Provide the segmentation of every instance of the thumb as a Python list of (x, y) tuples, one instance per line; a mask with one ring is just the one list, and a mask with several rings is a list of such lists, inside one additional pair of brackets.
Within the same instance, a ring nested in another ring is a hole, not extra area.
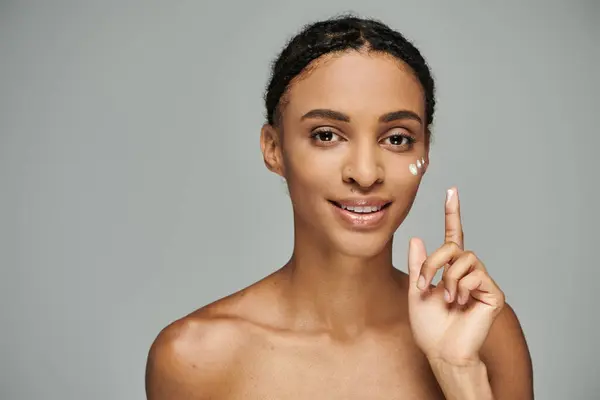
[(427, 257), (425, 245), (422, 239), (414, 237), (410, 239), (409, 243), (408, 256), (408, 262), (409, 278), (411, 289), (418, 289), (418, 282), (422, 266)]

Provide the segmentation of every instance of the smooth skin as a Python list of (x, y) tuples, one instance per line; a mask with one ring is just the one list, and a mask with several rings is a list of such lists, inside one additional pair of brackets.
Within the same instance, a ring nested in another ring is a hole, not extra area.
[[(392, 244), (395, 232), (410, 211), (423, 175), (413, 176), (407, 167), (422, 157), (431, 165), (422, 87), (407, 66), (388, 55), (355, 51), (325, 56), (313, 63), (309, 71), (293, 81), (286, 96), (281, 126), (264, 125), (261, 132), (261, 147), (267, 168), (286, 179), (294, 212), (294, 250), (289, 262), (264, 279), (173, 322), (161, 331), (149, 351), (146, 375), (147, 398), (151, 400), (180, 399), (455, 399), (533, 399), (532, 367), (527, 345), (516, 315), (476, 254), (465, 249), (457, 187), (445, 203), (445, 240), (438, 249), (427, 255), (422, 239), (409, 239), (408, 275), (392, 265)], [(381, 223), (374, 229), (355, 229), (342, 222), (331, 201), (374, 196), (391, 202)], [(445, 270), (436, 287), (431, 281), (439, 269)]]

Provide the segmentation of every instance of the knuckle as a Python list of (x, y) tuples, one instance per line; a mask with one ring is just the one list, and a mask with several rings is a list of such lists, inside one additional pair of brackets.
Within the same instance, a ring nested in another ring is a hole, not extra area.
[(452, 240), (445, 243), (445, 247), (450, 251), (454, 253), (460, 251), (460, 246), (454, 241)]
[(469, 290), (470, 282), (466, 280), (463, 279), (458, 282), (458, 288), (464, 292), (468, 292)]
[(448, 271), (446, 276), (448, 280), (454, 281), (458, 281), (461, 276), (461, 272), (459, 271), (455, 268), (450, 268)]
[(422, 272), (425, 274), (427, 274), (435, 270), (434, 266), (432, 265), (430, 260), (427, 260), (423, 263), (422, 268)]
[(475, 270), (474, 273), (475, 274), (477, 278), (482, 279), (486, 279), (488, 276), (486, 272), (482, 270)]
[(473, 264), (477, 262), (478, 261), (478, 257), (477, 256), (473, 251), (469, 250), (468, 250), (463, 253), (463, 254), (466, 260), (467, 261), (471, 264)]

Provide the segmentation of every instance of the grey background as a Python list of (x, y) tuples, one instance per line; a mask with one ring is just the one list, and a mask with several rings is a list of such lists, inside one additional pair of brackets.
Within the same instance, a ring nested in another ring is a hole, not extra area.
[(599, 1), (534, 2), (305, 0), (300, 2), (102, 1), (4, 1), (0, 3), (0, 399), (144, 399), (143, 376), (148, 347), (162, 326), (194, 309), (248, 285), (282, 265), (290, 255), (292, 235), (291, 208), (282, 182), (263, 167), (258, 141), (263, 116), (262, 97), (270, 63), (287, 39), (305, 23), (346, 10), (380, 18), (413, 39), (432, 65), (439, 89), (432, 163), (409, 218), (397, 233), (395, 255), (397, 267), (404, 270), (408, 235), (422, 235), (431, 251), (443, 240), (443, 200), (446, 187), (457, 184), (461, 193), (467, 246), (483, 259), (521, 319), (534, 360), (536, 394), (539, 399), (600, 399), (598, 372), (600, 321), (598, 309), (598, 183), (600, 139), (596, 128), (600, 26)]

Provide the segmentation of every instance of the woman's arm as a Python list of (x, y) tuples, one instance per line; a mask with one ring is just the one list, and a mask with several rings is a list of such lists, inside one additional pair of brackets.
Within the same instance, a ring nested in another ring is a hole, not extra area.
[(494, 323), (480, 353), (481, 361), (462, 365), (452, 365), (440, 359), (429, 360), (431, 367), (447, 399), (466, 400), (470, 399), (485, 400), (530, 400), (534, 399), (532, 362), (521, 326), (512, 308), (506, 304)]
[(522, 400), (529, 400), (534, 398), (533, 377), (533, 369), (531, 357), (521, 325), (513, 309), (507, 303), (495, 321), (480, 352), (481, 359), (486, 366), (492, 389), (495, 399), (500, 400), (507, 399)]
[(483, 362), (471, 363), (467, 365), (452, 365), (442, 360), (438, 359), (436, 360), (430, 360), (430, 364), (437, 380), (447, 400), (495, 400), (498, 398), (493, 395), (489, 381), (486, 367)]

